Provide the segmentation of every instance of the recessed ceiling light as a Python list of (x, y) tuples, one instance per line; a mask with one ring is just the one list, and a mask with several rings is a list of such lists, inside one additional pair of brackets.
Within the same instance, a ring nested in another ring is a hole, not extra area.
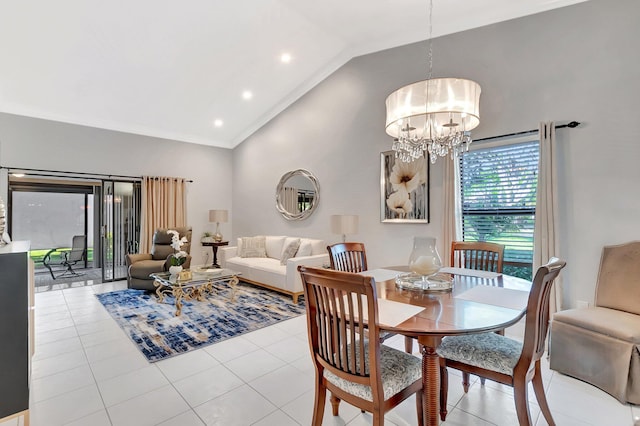
[(281, 62), (286, 63), (290, 63), (292, 59), (291, 55), (288, 53), (283, 53), (280, 58)]
[(248, 100), (252, 98), (253, 96), (252, 92), (248, 90), (244, 90), (246, 91), (243, 91), (242, 96), (243, 99)]
[(25, 176), (25, 174), (23, 173), (12, 173), (12, 176), (19, 178), (21, 178)]
[(223, 120), (219, 119), (215, 119), (213, 123), (214, 126), (217, 127), (222, 127), (224, 123)]

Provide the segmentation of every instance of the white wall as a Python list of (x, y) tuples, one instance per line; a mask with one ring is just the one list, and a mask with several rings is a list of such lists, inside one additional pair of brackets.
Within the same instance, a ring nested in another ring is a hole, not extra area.
[[(10, 167), (134, 176), (150, 175), (183, 177), (194, 181), (187, 185), (187, 223), (193, 227), (193, 240), (191, 250), (194, 262), (202, 263), (204, 250), (210, 253), (212, 249), (201, 247), (199, 241), (203, 230), (215, 230), (215, 224), (208, 223), (208, 210), (213, 209), (228, 209), (233, 220), (231, 208), (232, 178), (232, 154), (231, 150), (118, 132), (0, 113), (0, 165)], [(0, 183), (0, 195), (6, 200), (6, 171), (4, 169)], [(231, 236), (231, 223), (220, 224), (222, 235)]]
[[(640, 166), (640, 130), (632, 118), (640, 116), (640, 104), (637, 100), (640, 63), (636, 42), (640, 39), (640, 2), (633, 0), (593, 0), (576, 5), (435, 39), (434, 44), (434, 77), (459, 77), (473, 79), (481, 85), (481, 124), (472, 134), (478, 138), (537, 128), (540, 120), (569, 121), (574, 119), (583, 123), (578, 129), (558, 130), (561, 201), (561, 255), (569, 261), (564, 276), (565, 307), (575, 306), (575, 300), (592, 300), (602, 246), (640, 239)], [(341, 236), (330, 234), (329, 217), (334, 214), (359, 214), (361, 231), (350, 239), (365, 242), (371, 267), (407, 263), (414, 235), (430, 235), (441, 239), (442, 165), (439, 161), (431, 170), (431, 224), (389, 224), (380, 222), (379, 153), (390, 149), (391, 139), (384, 133), (385, 97), (398, 87), (426, 78), (427, 43), (418, 43), (355, 58), (237, 147), (233, 155), (233, 237), (258, 234), (306, 235), (325, 239), (329, 243), (337, 242)], [(288, 222), (279, 215), (274, 206), (275, 188), (282, 174), (296, 168), (307, 168), (319, 178), (321, 199), (318, 211), (302, 222)]]

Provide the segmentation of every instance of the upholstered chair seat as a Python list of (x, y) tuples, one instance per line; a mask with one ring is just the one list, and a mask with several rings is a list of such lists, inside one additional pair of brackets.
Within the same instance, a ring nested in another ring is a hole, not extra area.
[[(396, 394), (416, 381), (421, 379), (422, 375), (421, 359), (409, 354), (405, 353), (384, 345), (380, 345), (380, 354), (381, 378), (385, 400)], [(371, 387), (341, 378), (325, 368), (324, 376), (330, 383), (350, 394), (355, 395), (368, 401), (373, 401), (373, 397)], [(355, 345), (355, 350), (357, 361), (357, 369), (360, 368), (360, 355), (359, 345)], [(365, 372), (369, 375), (369, 364), (368, 357), (364, 357), (365, 361)], [(368, 351), (368, 342), (364, 343), (365, 352)], [(352, 345), (348, 345), (347, 351), (351, 350)]]
[(507, 337), (494, 333), (485, 333), (481, 334), (445, 337), (437, 349), (437, 353), (441, 357), (471, 365), (485, 369), (498, 372), (509, 375), (513, 375), (513, 369), (517, 363), (522, 351), (522, 343)]
[(554, 314), (551, 326), (549, 349), (551, 369), (579, 379), (598, 387), (623, 403), (640, 404), (640, 303), (640, 241), (603, 247), (596, 288), (594, 307), (564, 310)]

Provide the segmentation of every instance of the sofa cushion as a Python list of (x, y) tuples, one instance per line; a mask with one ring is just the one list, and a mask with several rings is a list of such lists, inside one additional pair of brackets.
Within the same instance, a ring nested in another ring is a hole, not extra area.
[(258, 236), (254, 237), (242, 237), (242, 241), (240, 250), (239, 255), (243, 258), (259, 258), (266, 257), (266, 240), (264, 236)]
[(327, 253), (325, 244), (324, 240), (316, 239), (301, 238), (300, 247), (295, 257), (300, 257)]
[(285, 241), (282, 252), (280, 260), (280, 265), (286, 265), (287, 259), (294, 257), (297, 252), (300, 245), (300, 238), (287, 238)]
[(284, 245), (286, 237), (284, 236), (265, 236), (266, 244), (266, 256), (275, 259), (280, 260)]
[(310, 256), (311, 254), (312, 248), (310, 240), (306, 239), (301, 239), (300, 241), (300, 245), (296, 254), (295, 257), (299, 257)]

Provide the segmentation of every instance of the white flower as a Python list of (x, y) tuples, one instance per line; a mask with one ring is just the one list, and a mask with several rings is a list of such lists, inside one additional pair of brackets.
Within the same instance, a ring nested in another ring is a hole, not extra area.
[(179, 235), (178, 231), (174, 230), (167, 230), (167, 233), (172, 235), (172, 240), (171, 244), (172, 248), (176, 251), (180, 251), (181, 246), (188, 242), (187, 238), (185, 237), (180, 238)]
[(415, 191), (421, 184), (426, 183), (426, 159), (421, 157), (411, 162), (396, 161), (392, 169), (389, 180), (394, 190), (398, 191), (402, 189), (408, 193)]
[(397, 214), (400, 218), (404, 218), (408, 213), (412, 211), (413, 207), (412, 201), (409, 198), (408, 194), (405, 190), (401, 189), (393, 193), (387, 198), (386, 203), (389, 208)]

